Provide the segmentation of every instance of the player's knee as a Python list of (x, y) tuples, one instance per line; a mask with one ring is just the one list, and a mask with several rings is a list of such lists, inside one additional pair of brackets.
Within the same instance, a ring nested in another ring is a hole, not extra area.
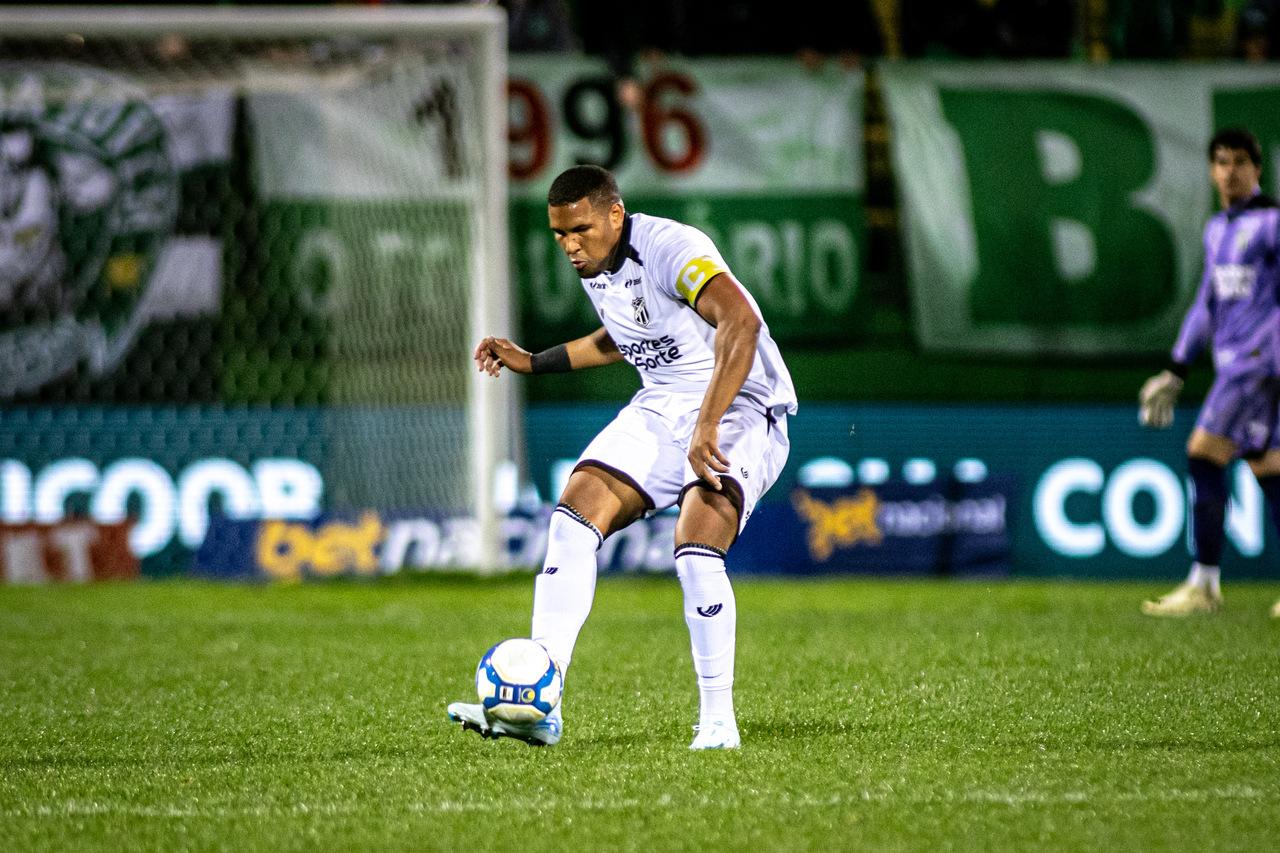
[(680, 514), (676, 527), (676, 547), (689, 542), (701, 542), (726, 551), (737, 537), (740, 514), (740, 503), (734, 501), (732, 493), (723, 488), (719, 492), (712, 490), (709, 485), (703, 487), (693, 487), (687, 488), (680, 505)]
[(639, 518), (649, 506), (650, 502), (636, 487), (618, 474), (594, 464), (580, 463), (571, 476), (560, 498), (560, 504), (570, 506), (581, 512), (583, 517), (595, 524), (603, 536), (608, 536)]
[(608, 495), (609, 490), (604, 480), (603, 472), (591, 467), (578, 467), (571, 474), (559, 499), (560, 504), (574, 506), (590, 506)]
[(1227, 437), (1207, 432), (1201, 428), (1196, 428), (1192, 433), (1186, 445), (1186, 452), (1189, 459), (1200, 459), (1225, 467), (1237, 453), (1237, 445)]
[(1256, 479), (1261, 480), (1267, 478), (1280, 476), (1280, 455), (1273, 451), (1259, 457), (1245, 459)]

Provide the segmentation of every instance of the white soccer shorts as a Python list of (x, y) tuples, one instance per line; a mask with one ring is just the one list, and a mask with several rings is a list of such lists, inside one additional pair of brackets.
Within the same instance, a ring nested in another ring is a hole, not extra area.
[[(701, 394), (673, 394), (656, 389), (642, 389), (589, 444), (580, 457), (577, 466), (596, 465), (639, 489), (652, 513), (676, 504), (686, 487), (698, 480), (687, 458), (688, 446), (703, 398)], [(762, 496), (776, 480), (790, 452), (785, 413), (770, 415), (762, 405), (738, 397), (722, 418), (718, 438), (719, 448), (730, 462), (730, 471), (720, 477), (734, 479), (741, 488), (744, 503), (739, 521), (740, 532)]]

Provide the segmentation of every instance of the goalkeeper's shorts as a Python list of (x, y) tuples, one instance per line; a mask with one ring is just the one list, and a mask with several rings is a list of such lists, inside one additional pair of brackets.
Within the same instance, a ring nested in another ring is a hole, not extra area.
[(1227, 438), (1237, 445), (1241, 456), (1256, 456), (1273, 449), (1280, 449), (1280, 378), (1257, 372), (1239, 374), (1219, 373), (1216, 378), (1201, 408), (1196, 425), (1209, 433)]
[[(698, 480), (687, 458), (688, 448), (703, 398), (701, 394), (675, 394), (646, 387), (591, 441), (580, 457), (577, 468), (588, 466), (600, 468), (635, 488), (645, 500), (649, 513), (660, 511), (676, 503)], [(762, 495), (775, 482), (790, 453), (785, 411), (768, 411), (763, 405), (739, 396), (721, 420), (718, 438), (719, 451), (729, 460), (729, 471), (719, 477), (734, 481), (740, 489), (743, 502), (739, 518), (739, 531), (744, 526)]]

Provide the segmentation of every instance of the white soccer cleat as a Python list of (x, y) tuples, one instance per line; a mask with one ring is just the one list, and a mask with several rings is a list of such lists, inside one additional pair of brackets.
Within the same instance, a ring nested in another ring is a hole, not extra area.
[(1223, 607), (1223, 599), (1220, 593), (1215, 593), (1206, 588), (1196, 585), (1185, 583), (1158, 599), (1145, 601), (1142, 605), (1142, 612), (1147, 615), (1165, 617), (1183, 617), (1203, 613), (1215, 613)]
[(1270, 616), (1276, 619), (1280, 619), (1280, 600), (1278, 600), (1272, 607), (1270, 611)]
[(527, 725), (514, 725), (488, 716), (481, 704), (456, 702), (450, 704), (447, 709), (449, 719), (462, 725), (463, 731), (475, 731), (484, 738), (508, 737), (520, 740), (532, 746), (551, 746), (559, 742), (564, 728), (559, 704), (543, 719)]
[(709, 750), (736, 749), (741, 746), (741, 740), (735, 720), (714, 720), (709, 722), (694, 726), (695, 736), (689, 748), (693, 750)]

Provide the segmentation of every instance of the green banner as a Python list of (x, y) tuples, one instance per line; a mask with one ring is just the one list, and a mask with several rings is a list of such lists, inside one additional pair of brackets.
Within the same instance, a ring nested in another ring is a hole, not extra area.
[(758, 300), (776, 338), (804, 342), (846, 339), (858, 329), (863, 243), (862, 73), (834, 68), (814, 73), (786, 60), (678, 61), (648, 71), (640, 78), (644, 93), (639, 109), (623, 108), (604, 65), (588, 59), (513, 57), (509, 90), (512, 252), (521, 308), (522, 343), (538, 349), (582, 334), (599, 324), (574, 272), (557, 250), (547, 226), (546, 191), (555, 174), (576, 163), (593, 162), (615, 171), (629, 210), (675, 218), (703, 229), (715, 240), (735, 274)]
[[(141, 341), (172, 342), (151, 327), (203, 323), (217, 311), (222, 285), (219, 223), (202, 209), (199, 191), (226, 176), (231, 150), (233, 100), (225, 91), (154, 94), (128, 73), (69, 62), (0, 60), (0, 401), (46, 396), (59, 400), (82, 398), (85, 386), (109, 385), (116, 370), (137, 363), (133, 353)], [(127, 393), (136, 396), (138, 384), (189, 387), (184, 368), (173, 359), (157, 359)], [(194, 343), (196, 361), (209, 350), (206, 343)]]
[(223, 370), (224, 397), (237, 403), (284, 399), (365, 404), (462, 404), (472, 343), (468, 323), (475, 210), (482, 169), (479, 119), (471, 80), (451, 63), (415, 54), (399, 56), (384, 74), (370, 74), (342, 86), (282, 86), (279, 70), (269, 63), (247, 71), (250, 80), (262, 82), (246, 99), (248, 159), (256, 196), (256, 242), (244, 247), (247, 271), (226, 300), (224, 339), (232, 356)]
[(1258, 132), (1268, 156), (1263, 175), (1277, 188), (1273, 164), (1280, 139), (1280, 79), (1273, 70), (1223, 66), (1090, 66), (1042, 63), (1003, 65), (899, 63), (882, 68), (917, 331), (921, 343), (930, 350), (983, 353), (1087, 355), (1165, 351), (1171, 344), (1200, 275), (1202, 226), (1216, 205), (1208, 183), (1206, 145), (1216, 128), (1243, 123)]

